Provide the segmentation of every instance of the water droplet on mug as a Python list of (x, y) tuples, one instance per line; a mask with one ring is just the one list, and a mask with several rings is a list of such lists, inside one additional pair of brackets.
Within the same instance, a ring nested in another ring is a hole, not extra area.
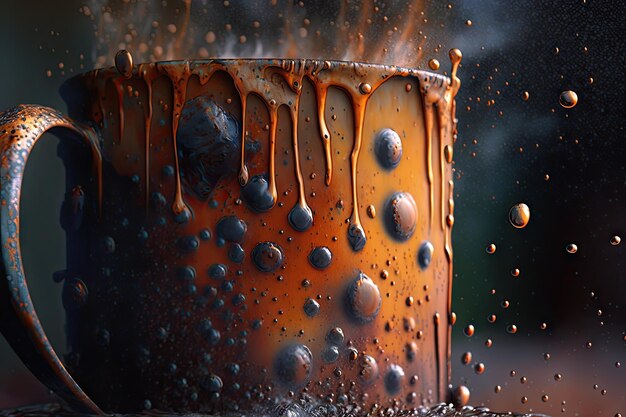
[(313, 217), (311, 209), (307, 205), (297, 204), (290, 211), (288, 216), (288, 220), (290, 224), (296, 231), (303, 232), (309, 229), (312, 225), (313, 221)]
[(403, 368), (395, 364), (391, 364), (385, 376), (384, 382), (385, 386), (387, 392), (391, 395), (397, 394), (401, 390), (404, 383), (405, 375)]
[(311, 298), (308, 298), (305, 302), (304, 306), (304, 310), (305, 314), (309, 317), (313, 317), (319, 314), (320, 310), (320, 304), (315, 300)]
[(368, 355), (363, 355), (360, 365), (359, 375), (358, 378), (361, 383), (365, 385), (368, 385), (374, 382), (378, 378), (379, 372), (378, 364), (374, 358)]
[(71, 311), (77, 310), (86, 305), (88, 298), (88, 290), (86, 284), (81, 280), (77, 278), (73, 278), (69, 279), (66, 279), (63, 286), (62, 295), (62, 302), (65, 309)]
[(338, 346), (326, 346), (322, 352), (322, 359), (327, 363), (333, 363), (337, 361), (339, 357), (339, 351), (337, 347)]
[(463, 365), (467, 365), (471, 362), (472, 358), (472, 353), (468, 351), (466, 352), (464, 352), (461, 358), (461, 361)]
[(529, 208), (526, 204), (522, 203), (518, 203), (511, 208), (509, 212), (509, 220), (511, 224), (516, 228), (524, 228), (528, 224), (530, 217), (530, 212)]
[(107, 236), (102, 239), (102, 249), (105, 254), (111, 254), (115, 252), (116, 246), (115, 241), (112, 237), (108, 236)]
[(231, 261), (237, 263), (242, 263), (245, 257), (245, 252), (241, 245), (238, 243), (232, 243), (230, 246), (228, 253), (228, 256)]
[(375, 141), (375, 154), (380, 165), (385, 169), (390, 170), (398, 166), (401, 160), (403, 151), (402, 142), (398, 134), (393, 129), (385, 128), (377, 133)]
[(416, 227), (418, 214), (416, 204), (413, 198), (409, 193), (403, 192), (396, 192), (387, 202), (385, 210), (385, 224), (390, 235), (395, 239), (399, 241), (407, 241), (413, 234)]
[(382, 299), (378, 288), (374, 282), (364, 273), (360, 272), (359, 274), (349, 285), (346, 292), (346, 302), (349, 314), (356, 320), (361, 323), (369, 323), (375, 318), (380, 310), (382, 303)]
[(434, 248), (431, 242), (425, 240), (420, 246), (418, 253), (418, 262), (422, 270), (427, 269), (432, 260), (432, 256), (434, 252)]
[(222, 280), (226, 277), (227, 271), (227, 266), (223, 264), (214, 264), (209, 267), (208, 272), (209, 277), (214, 278), (212, 279)]
[(327, 342), (332, 345), (336, 346), (340, 346), (344, 341), (344, 333), (342, 329), (338, 327), (335, 327), (329, 331), (326, 337)]
[(224, 239), (225, 241), (241, 243), (242, 240), (247, 230), (247, 226), (245, 222), (236, 216), (232, 215), (230, 216), (226, 216), (221, 218), (217, 224), (215, 230), (218, 237)]
[(265, 212), (271, 209), (275, 204), (274, 198), (269, 188), (268, 181), (264, 175), (254, 175), (242, 189), (242, 195), (243, 199), (251, 209), (257, 212)]
[(282, 248), (277, 244), (270, 242), (261, 242), (256, 245), (252, 251), (252, 258), (253, 262), (258, 269), (263, 272), (272, 272), (281, 266), (284, 258)]
[(300, 344), (284, 347), (278, 354), (274, 362), (274, 372), (279, 382), (292, 388), (299, 388), (308, 382), (312, 371), (312, 356), (311, 352), (307, 346)]
[(361, 226), (354, 224), (350, 224), (348, 228), (348, 240), (351, 247), (355, 252), (362, 250), (366, 243), (366, 239), (365, 232)]
[(310, 264), (314, 267), (318, 269), (323, 269), (327, 268), (330, 264), (332, 260), (332, 253), (328, 247), (323, 246), (319, 246), (312, 249), (308, 257)]
[(428, 61), (429, 68), (434, 71), (438, 70), (440, 68), (440, 64), (438, 60), (433, 58)]
[(470, 324), (466, 326), (463, 331), (466, 336), (468, 337), (472, 337), (474, 335), (475, 331), (474, 325)]
[(562, 107), (567, 108), (567, 109), (572, 108), (576, 105), (578, 101), (578, 97), (576, 93), (574, 91), (570, 90), (566, 90), (561, 93), (559, 97), (559, 102)]

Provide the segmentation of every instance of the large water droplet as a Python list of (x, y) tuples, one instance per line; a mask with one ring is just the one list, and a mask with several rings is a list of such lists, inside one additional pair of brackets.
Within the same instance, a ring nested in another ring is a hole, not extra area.
[(220, 219), (216, 226), (215, 230), (218, 237), (230, 242), (236, 242), (241, 243), (242, 240), (247, 230), (247, 226), (245, 222), (236, 216), (232, 215), (230, 216), (226, 216)]
[(361, 323), (367, 323), (372, 321), (377, 315), (380, 310), (382, 303), (380, 292), (376, 284), (365, 274), (361, 272), (349, 285), (346, 292), (346, 302), (349, 314), (356, 320)]
[(181, 171), (181, 178), (185, 186), (203, 201), (208, 199), (216, 184), (223, 176), (237, 173), (240, 150), (240, 126), (237, 119), (217, 104), (213, 99), (206, 95), (201, 95), (186, 102), (182, 110), (177, 133), (177, 141)]
[(530, 217), (530, 212), (529, 208), (526, 204), (522, 203), (518, 203), (512, 207), (509, 212), (509, 220), (512, 225), (516, 228), (524, 228), (528, 224)]
[(257, 212), (265, 212), (271, 209), (275, 203), (274, 197), (269, 188), (269, 183), (264, 175), (254, 175), (242, 189), (242, 195), (243, 199), (250, 208)]
[(300, 232), (303, 232), (309, 229), (312, 225), (313, 221), (313, 217), (311, 209), (306, 205), (296, 204), (291, 210), (288, 216), (289, 223), (294, 229)]
[(395, 364), (391, 364), (386, 374), (384, 379), (385, 387), (388, 393), (392, 395), (396, 394), (401, 391), (402, 387), (404, 384), (405, 374), (403, 368)]
[(256, 245), (252, 251), (252, 258), (253, 262), (258, 269), (263, 272), (272, 272), (282, 265), (284, 257), (282, 248), (277, 244), (270, 242), (261, 242)]
[(279, 382), (292, 388), (298, 388), (306, 384), (310, 377), (312, 370), (312, 356), (311, 352), (307, 346), (300, 344), (296, 344), (284, 348), (278, 353), (274, 362), (274, 372), (276, 377)]
[(567, 108), (572, 108), (576, 105), (578, 101), (578, 97), (576, 93), (571, 90), (562, 91), (559, 97), (559, 102), (562, 107)]
[(385, 225), (390, 235), (395, 239), (399, 241), (407, 241), (413, 234), (416, 227), (418, 214), (416, 204), (413, 198), (409, 193), (403, 192), (397, 192), (391, 196), (386, 205), (385, 212)]
[(398, 166), (402, 157), (402, 143), (398, 134), (393, 129), (386, 128), (377, 133), (375, 141), (375, 154), (380, 165), (384, 168), (390, 170)]

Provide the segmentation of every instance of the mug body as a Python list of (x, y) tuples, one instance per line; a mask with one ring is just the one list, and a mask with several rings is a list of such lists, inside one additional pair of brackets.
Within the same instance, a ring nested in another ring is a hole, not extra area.
[[(65, 144), (59, 149), (67, 168), (67, 196), (60, 216), (67, 234), (68, 267), (63, 276), (69, 350), (64, 359), (71, 374), (97, 404), (107, 411), (159, 410), (250, 410), (267, 403), (294, 400), (367, 408), (375, 406), (411, 408), (448, 399), (452, 263), (451, 228), (453, 223), (452, 146), (455, 130), (453, 101), (459, 80), (415, 70), (357, 63), (302, 60), (214, 60), (144, 64), (123, 75), (114, 68), (99, 70), (71, 79), (62, 89), (71, 116), (98, 129), (103, 163), (94, 167), (82, 149)], [(102, 175), (100, 183), (89, 181), (95, 170)]]

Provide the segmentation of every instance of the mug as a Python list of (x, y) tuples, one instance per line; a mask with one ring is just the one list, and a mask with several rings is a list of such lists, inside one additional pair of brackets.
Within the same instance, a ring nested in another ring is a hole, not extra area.
[[(0, 330), (34, 375), (77, 410), (94, 413), (146, 410), (197, 411), (249, 410), (286, 401), (315, 402), (364, 410), (380, 407), (408, 409), (450, 399), (450, 329), (456, 318), (451, 310), (453, 197), (452, 161), (456, 127), (454, 98), (461, 84), (456, 74), (462, 53), (453, 48), (451, 77), (413, 69), (353, 62), (269, 59), (224, 59), (133, 64), (129, 52), (119, 51), (115, 67), (95, 70), (68, 80), (60, 89), (71, 117), (38, 105), (21, 105), (0, 114), (0, 224), (3, 279), (0, 288)], [(63, 285), (62, 300), (66, 313), (67, 353), (61, 358), (49, 343), (31, 301), (21, 261), (19, 237), (19, 198), (24, 169), (31, 149), (46, 130), (62, 136), (58, 150), (66, 169), (66, 192), (60, 222), (66, 233), (67, 268), (52, 277)]]

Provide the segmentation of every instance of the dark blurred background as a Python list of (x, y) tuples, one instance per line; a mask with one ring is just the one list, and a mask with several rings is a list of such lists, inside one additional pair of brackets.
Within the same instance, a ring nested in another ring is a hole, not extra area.
[[(551, 1), (460, 0), (447, 2), (429, 1), (420, 6), (426, 18), (417, 22), (428, 36), (417, 64), (424, 68), (431, 57), (448, 66), (447, 50), (458, 46), (464, 55), (461, 71), (462, 87), (457, 99), (459, 135), (455, 148), (456, 217), (453, 236), (455, 257), (454, 308), (459, 318), (453, 332), (453, 383), (470, 386), (474, 406), (483, 404), (495, 410), (532, 411), (565, 416), (613, 416), (626, 413), (626, 277), (623, 270), (626, 242), (614, 247), (609, 241), (614, 234), (626, 239), (626, 87), (626, 5), (620, 1), (601, 0)], [(101, 55), (93, 31), (93, 22), (78, 10), (85, 2), (70, 0), (61, 2), (25, 0), (0, 2), (0, 109), (20, 103), (35, 103), (66, 109), (57, 92), (59, 85), (73, 74), (91, 69)], [(22, 245), (26, 271), (35, 305), (54, 347), (64, 351), (63, 314), (59, 286), (52, 281), (53, 272), (65, 268), (64, 234), (57, 221), (63, 193), (63, 165), (56, 155), (56, 138), (49, 136), (36, 147), (28, 165), (22, 197)], [(0, 343), (0, 408), (51, 400), (43, 386), (31, 376), (3, 339)], [(514, 229), (507, 220), (510, 207), (522, 201), (531, 208), (531, 221), (525, 229)], [(302, 2), (312, 15), (331, 16), (338, 2)], [(568, 110), (559, 105), (559, 93), (572, 89), (579, 97), (578, 105)], [(462, 331), (467, 324), (475, 325), (475, 334), (468, 338)], [(470, 365), (461, 364), (462, 353), (472, 351)], [(192, 1), (192, 8), (198, 4), (222, 6), (222, 2)], [(564, 248), (575, 242), (579, 252), (570, 255)], [(486, 371), (477, 375), (473, 366), (483, 362)], [(491, 256), (484, 249), (492, 242), (498, 247)], [(169, 5), (181, 9), (183, 0), (169, 0)], [(506, 330), (512, 324), (518, 328), (514, 335)], [(510, 271), (516, 267), (521, 273), (515, 278)], [(490, 314), (497, 316), (494, 324), (487, 321)]]

